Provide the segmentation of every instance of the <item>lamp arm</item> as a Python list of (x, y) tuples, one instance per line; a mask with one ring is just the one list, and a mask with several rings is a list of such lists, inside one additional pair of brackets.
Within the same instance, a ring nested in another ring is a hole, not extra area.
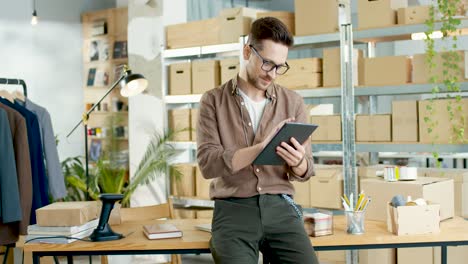
[(67, 139), (78, 127), (78, 126), (84, 122), (87, 122), (87, 120), (89, 116), (94, 110), (112, 91), (122, 80), (124, 78), (127, 76), (129, 71), (127, 71), (129, 70), (125, 71), (117, 81), (112, 84), (112, 85), (106, 92), (99, 100), (99, 101), (92, 106), (88, 111), (84, 113), (82, 118), (68, 134), (66, 137)]

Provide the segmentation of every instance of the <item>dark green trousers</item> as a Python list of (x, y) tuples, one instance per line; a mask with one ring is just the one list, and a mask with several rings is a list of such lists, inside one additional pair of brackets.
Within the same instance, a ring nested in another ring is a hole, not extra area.
[(212, 235), (210, 246), (215, 263), (258, 264), (259, 251), (273, 263), (298, 263), (303, 264), (310, 263), (319, 264), (309, 238), (304, 229), (302, 220), (292, 206), (283, 198), (279, 195), (270, 195), (266, 194), (248, 198), (232, 198), (215, 200), (215, 205), (212, 226)]

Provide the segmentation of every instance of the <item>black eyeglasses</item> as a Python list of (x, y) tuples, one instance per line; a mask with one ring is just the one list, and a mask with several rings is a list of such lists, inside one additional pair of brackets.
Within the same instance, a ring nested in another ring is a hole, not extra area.
[(263, 71), (269, 72), (273, 70), (274, 69), (276, 69), (276, 74), (281, 75), (285, 74), (290, 68), (290, 67), (286, 61), (284, 65), (278, 65), (273, 62), (269, 60), (264, 59), (253, 46), (254, 45), (249, 45), (249, 46), (254, 52), (262, 61), (262, 65), (261, 67)]

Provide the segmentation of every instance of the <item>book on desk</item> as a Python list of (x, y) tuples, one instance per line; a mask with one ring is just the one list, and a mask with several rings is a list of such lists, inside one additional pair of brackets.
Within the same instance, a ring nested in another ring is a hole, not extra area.
[(143, 231), (145, 235), (146, 235), (148, 239), (158, 239), (173, 238), (182, 237), (183, 234), (181, 230), (178, 229), (175, 225), (171, 224), (152, 224), (150, 225), (144, 225), (143, 227)]

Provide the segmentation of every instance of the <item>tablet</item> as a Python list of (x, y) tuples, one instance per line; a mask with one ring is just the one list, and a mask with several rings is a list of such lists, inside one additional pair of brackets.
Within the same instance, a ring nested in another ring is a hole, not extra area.
[(286, 142), (291, 145), (290, 138), (293, 137), (302, 145), (316, 129), (319, 125), (300, 123), (285, 123), (277, 133), (255, 159), (252, 164), (259, 165), (282, 165), (286, 163), (276, 152), (276, 147), (280, 145), (281, 142)]

